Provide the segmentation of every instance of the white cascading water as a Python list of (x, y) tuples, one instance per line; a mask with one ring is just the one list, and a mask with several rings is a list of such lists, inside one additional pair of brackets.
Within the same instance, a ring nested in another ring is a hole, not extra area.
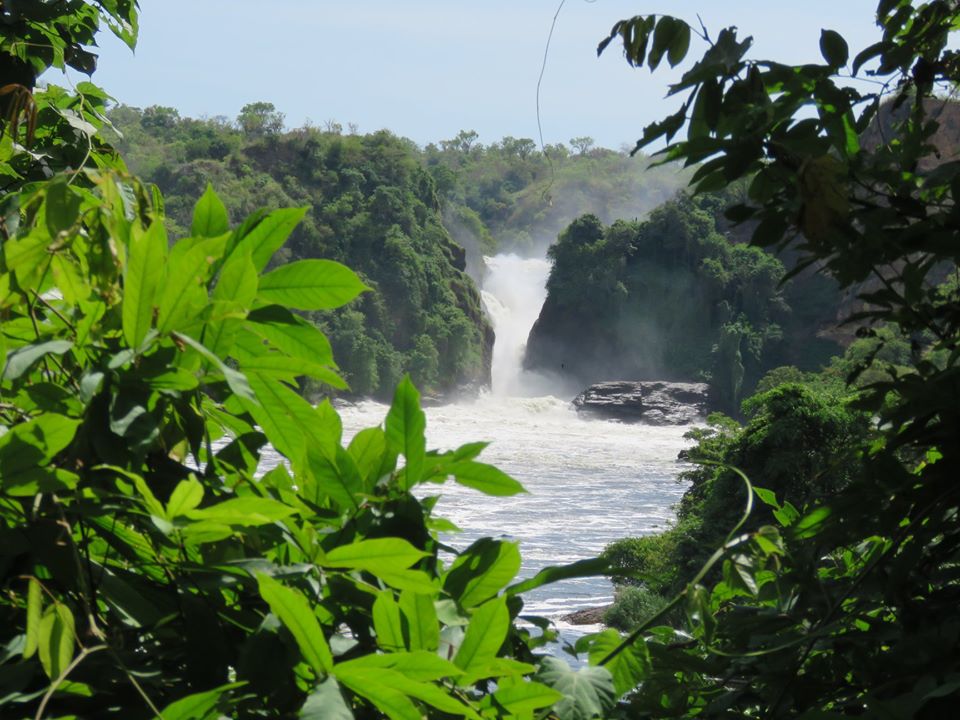
[(547, 259), (523, 258), (514, 254), (503, 254), (483, 259), (486, 271), (481, 294), (485, 308), (494, 328), (496, 339), (493, 351), (492, 376), (492, 393), (498, 397), (538, 396), (550, 394), (549, 379), (540, 374), (523, 370), (522, 363), (529, 333), (538, 316), (546, 297), (546, 284), (550, 268)]

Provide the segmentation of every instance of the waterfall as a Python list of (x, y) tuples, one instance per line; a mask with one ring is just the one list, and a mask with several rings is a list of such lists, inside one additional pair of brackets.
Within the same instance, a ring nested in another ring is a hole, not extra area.
[(492, 374), (492, 391), (495, 396), (529, 397), (553, 394), (560, 395), (566, 392), (559, 380), (542, 374), (523, 370), (522, 363), (528, 335), (539, 314), (546, 297), (546, 283), (550, 268), (549, 261), (541, 258), (524, 258), (514, 254), (501, 254), (483, 258), (486, 270), (481, 290), (484, 305), (493, 325), (496, 336), (493, 353)]

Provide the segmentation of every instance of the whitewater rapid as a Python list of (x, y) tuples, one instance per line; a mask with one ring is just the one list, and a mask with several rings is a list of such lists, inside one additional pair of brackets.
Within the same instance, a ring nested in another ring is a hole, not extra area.
[[(479, 459), (497, 466), (520, 481), (529, 493), (509, 498), (488, 497), (450, 482), (443, 486), (425, 485), (417, 495), (440, 495), (435, 513), (452, 521), (463, 531), (444, 539), (459, 550), (483, 536), (519, 540), (523, 561), (521, 577), (530, 577), (544, 567), (594, 557), (609, 543), (625, 536), (649, 534), (667, 528), (675, 515), (673, 508), (686, 488), (676, 478), (682, 467), (676, 459), (679, 451), (690, 444), (682, 435), (690, 428), (641, 426), (578, 418), (567, 399), (484, 396), (476, 400), (426, 409), (428, 448), (448, 450), (468, 442), (491, 442)], [(613, 588), (606, 578), (587, 578), (544, 587), (526, 595), (526, 611), (558, 620), (571, 611), (611, 603)], [(382, 424), (388, 407), (379, 403), (367, 402), (341, 409), (346, 443), (361, 428)]]

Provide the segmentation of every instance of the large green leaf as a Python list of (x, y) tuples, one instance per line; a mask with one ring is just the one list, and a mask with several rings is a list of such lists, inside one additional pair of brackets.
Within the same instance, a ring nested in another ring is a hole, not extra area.
[(511, 684), (506, 684), (493, 693), (491, 706), (502, 708), (511, 716), (529, 716), (533, 711), (549, 707), (565, 697), (561, 692), (535, 681), (518, 681)]
[(616, 703), (616, 695), (613, 678), (608, 670), (602, 667), (592, 666), (582, 667), (575, 673), (565, 661), (547, 655), (541, 661), (541, 667), (536, 676), (537, 680), (561, 693), (565, 697), (554, 705), (553, 711), (559, 720), (594, 720), (594, 718), (605, 718)]
[(481, 604), (498, 593), (514, 578), (521, 565), (521, 559), (518, 543), (483, 538), (477, 541), (461, 554), (451, 566), (444, 579), (444, 590), (466, 608), (474, 607)]
[(379, 571), (388, 572), (407, 568), (428, 555), (403, 539), (391, 537), (361, 540), (347, 545), (342, 545), (330, 551), (321, 562), (324, 567), (364, 570), (376, 575)]
[(318, 675), (325, 676), (333, 667), (333, 658), (328, 644), (320, 625), (307, 600), (298, 590), (286, 586), (262, 573), (256, 574), (261, 596), (295, 639), (304, 659)]
[(183, 329), (199, 322), (197, 316), (207, 302), (205, 282), (214, 258), (221, 254), (226, 236), (205, 240), (188, 247), (185, 240), (174, 246), (168, 257), (163, 287), (160, 292), (157, 314), (157, 328), (162, 333)]
[(230, 389), (240, 400), (253, 404), (256, 397), (249, 381), (242, 373), (235, 370), (229, 366), (220, 358), (203, 345), (187, 335), (179, 333), (174, 333), (175, 338), (188, 345), (214, 366), (222, 374)]
[(11, 351), (7, 354), (1, 379), (5, 381), (16, 380), (29, 370), (37, 361), (49, 354), (62, 355), (73, 347), (73, 343), (66, 340), (51, 340), (21, 347)]
[(37, 652), (39, 645), (39, 632), (42, 615), (42, 589), (39, 581), (35, 578), (30, 578), (28, 587), (26, 631), (26, 637), (22, 654), (24, 659), (28, 659)]
[(409, 489), (418, 483), (422, 476), (426, 453), (426, 441), (425, 437), (426, 417), (420, 407), (419, 394), (409, 377), (405, 376), (396, 388), (392, 404), (387, 416), (385, 424), (386, 436), (389, 444), (395, 451), (404, 455), (407, 464), (404, 469), (405, 487)]
[(333, 457), (327, 456), (320, 447), (311, 442), (306, 453), (306, 469), (309, 473), (302, 481), (302, 496), (319, 505), (325, 505), (327, 500), (331, 500), (342, 510), (358, 509), (364, 486), (351, 456), (340, 446), (335, 447)]
[(479, 715), (452, 695), (450, 691), (429, 683), (419, 682), (408, 677), (402, 673), (389, 669), (381, 669), (369, 671), (358, 669), (350, 669), (356, 678), (366, 673), (371, 680), (429, 705), (450, 715), (470, 717), (479, 720)]
[(217, 237), (229, 231), (229, 220), (227, 210), (209, 182), (204, 192), (194, 207), (191, 229), (191, 234), (195, 237)]
[(303, 431), (295, 417), (292, 407), (300, 404), (309, 405), (305, 400), (280, 382), (268, 377), (253, 373), (247, 378), (251, 388), (256, 396), (256, 402), (246, 401), (243, 406), (249, 412), (276, 449), (297, 465), (303, 461), (306, 446)]
[(234, 252), (223, 266), (212, 295), (212, 300), (233, 302), (244, 308), (249, 308), (255, 298), (259, 279), (257, 271), (249, 254)]
[(287, 518), (296, 513), (295, 509), (277, 500), (271, 498), (252, 496), (245, 496), (230, 499), (201, 509), (191, 510), (185, 513), (190, 519), (203, 520), (229, 525), (253, 526), (266, 524)]
[(340, 689), (340, 685), (334, 677), (328, 677), (325, 681), (319, 684), (308, 697), (298, 714), (299, 720), (353, 720), (354, 716)]
[(167, 243), (166, 231), (162, 222), (156, 219), (145, 232), (135, 230), (131, 236), (124, 276), (124, 288), (122, 306), (122, 322), (123, 334), (128, 346), (132, 348), (138, 348), (152, 325), (154, 306), (163, 272)]
[(279, 306), (274, 305), (260, 308), (250, 313), (244, 327), (288, 355), (297, 358), (325, 365), (334, 366), (332, 349), (325, 335), (312, 324)]
[(249, 253), (257, 271), (262, 272), (269, 262), (273, 255), (284, 243), (292, 231), (304, 216), (308, 208), (287, 208), (274, 210), (261, 220), (239, 240), (233, 252)]
[(336, 676), (340, 682), (361, 697), (369, 701), (392, 720), (422, 720), (422, 716), (419, 710), (404, 693), (380, 683), (377, 675), (383, 671), (374, 669), (342, 667), (338, 666)]
[(380, 473), (387, 451), (387, 442), (385, 433), (380, 427), (362, 429), (353, 438), (348, 447), (348, 451), (353, 458), (366, 490), (372, 489), (380, 477)]
[[(626, 647), (604, 665), (612, 676), (616, 693), (620, 697), (636, 687), (639, 682), (651, 672), (651, 660), (646, 644), (641, 637), (631, 645)], [(621, 645), (623, 638), (615, 629), (607, 629), (589, 638), (589, 656), (591, 664), (597, 665)]]
[(406, 621), (407, 637), (407, 643), (410, 650), (436, 651), (439, 645), (440, 629), (433, 596), (428, 594), (420, 593), (410, 590), (405, 590), (400, 594), (399, 605)]
[(341, 664), (369, 668), (385, 668), (394, 670), (413, 680), (424, 682), (456, 677), (462, 675), (463, 671), (451, 662), (439, 656), (436, 652), (421, 651), (401, 652), (377, 654), (368, 654)]
[(74, 617), (69, 608), (60, 602), (48, 608), (43, 615), (38, 628), (38, 652), (43, 669), (51, 680), (55, 680), (61, 676), (73, 658), (76, 638)]
[(0, 486), (9, 490), (12, 486), (22, 483), (31, 473), (51, 462), (53, 458), (70, 444), (76, 434), (81, 421), (54, 413), (46, 413), (26, 422), (15, 425), (7, 432), (0, 436)]
[(505, 640), (510, 626), (510, 619), (505, 597), (500, 597), (489, 601), (476, 609), (466, 630), (464, 638), (452, 662), (471, 676), (483, 677), (482, 673), (492, 663)]
[(335, 261), (318, 259), (296, 261), (283, 265), (261, 277), (258, 288), (258, 296), (264, 300), (300, 310), (324, 310), (337, 308), (351, 301), (362, 292), (369, 290), (349, 268)]
[(198, 507), (202, 501), (204, 493), (203, 485), (194, 477), (180, 481), (174, 489), (167, 504), (165, 516), (169, 521)]
[(372, 615), (378, 646), (388, 652), (396, 652), (404, 649), (405, 645), (400, 607), (393, 597), (393, 592), (389, 590), (379, 592), (372, 608)]
[(447, 473), (453, 476), (459, 484), (478, 490), (488, 495), (497, 496), (510, 496), (527, 492), (520, 483), (505, 473), (490, 465), (473, 461), (465, 461), (452, 464), (446, 468)]
[(533, 577), (514, 584), (507, 588), (506, 593), (510, 596), (528, 592), (543, 585), (564, 580), (586, 577), (609, 575), (611, 570), (609, 561), (602, 558), (592, 558), (561, 566), (551, 566), (544, 568)]
[(246, 373), (256, 373), (261, 375), (291, 382), (302, 376), (310, 377), (332, 387), (343, 390), (348, 387), (345, 381), (332, 369), (314, 362), (307, 360), (274, 354), (255, 356), (245, 354), (235, 353), (242, 370)]
[(189, 695), (167, 705), (161, 712), (162, 720), (211, 720), (222, 716), (218, 708), (222, 697), (231, 690), (246, 685), (242, 682), (223, 685), (210, 690)]

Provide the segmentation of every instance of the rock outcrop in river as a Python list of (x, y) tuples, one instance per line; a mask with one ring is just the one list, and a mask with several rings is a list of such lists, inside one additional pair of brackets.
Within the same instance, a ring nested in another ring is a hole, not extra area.
[(613, 419), (623, 422), (640, 422), (655, 425), (682, 425), (692, 423), (705, 418), (709, 404), (709, 386), (705, 383), (676, 383), (660, 381), (613, 381), (591, 385), (572, 400), (577, 412), (600, 418)]

